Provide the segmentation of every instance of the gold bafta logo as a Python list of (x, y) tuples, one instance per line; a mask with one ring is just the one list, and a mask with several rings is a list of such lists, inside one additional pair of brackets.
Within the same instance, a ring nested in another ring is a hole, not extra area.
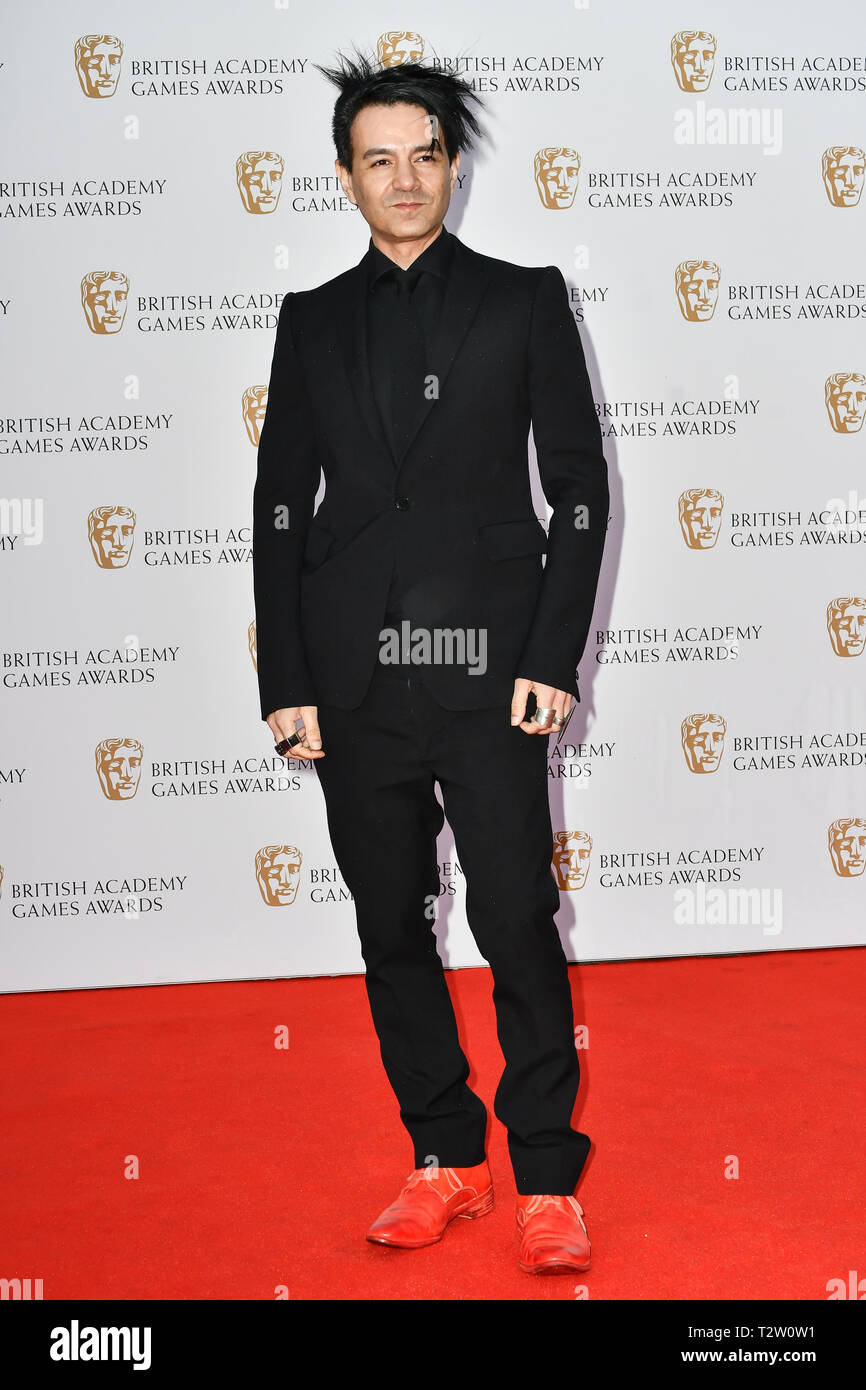
[(101, 789), (107, 799), (118, 800), (130, 799), (135, 796), (139, 784), (143, 751), (141, 741), (131, 738), (107, 738), (97, 744), (95, 752), (96, 770)]
[(579, 154), (570, 147), (544, 147), (537, 151), (534, 158), (534, 175), (536, 188), (543, 206), (549, 209), (567, 209), (573, 206), (581, 163)]
[(243, 392), (242, 405), (243, 415), (246, 431), (251, 443), (257, 447), (260, 441), (261, 427), (264, 421), (266, 411), (268, 391), (268, 385), (257, 385), (248, 388)]
[(92, 552), (97, 564), (102, 568), (112, 570), (127, 566), (132, 551), (136, 518), (135, 514), (130, 507), (105, 505), (93, 509), (88, 515), (88, 535)]
[(866, 863), (866, 817), (842, 817), (831, 823), (828, 832), (828, 844), (831, 860), (836, 874), (842, 877), (858, 877), (863, 874)]
[(75, 66), (81, 88), (85, 96), (96, 99), (110, 97), (115, 94), (120, 73), (123, 45), (119, 38), (105, 34), (89, 34), (78, 38), (75, 44)]
[(861, 147), (838, 145), (829, 147), (822, 154), (822, 174), (824, 186), (829, 201), (833, 207), (853, 207), (859, 204), (864, 182), (864, 170), (866, 170), (866, 154)]
[(840, 657), (853, 657), (861, 655), (866, 644), (866, 597), (839, 597), (829, 602), (827, 610), (827, 628), (834, 653)]
[(4, 875), (4, 867), (0, 864), (0, 897), (2, 897), (2, 887)]
[(574, 891), (583, 887), (587, 878), (593, 841), (588, 832), (562, 830), (554, 833), (552, 867), (558, 887), (564, 891)]
[(257, 632), (255, 619), (249, 624), (248, 633), (248, 647), (252, 662), (255, 670), (257, 670)]
[(700, 93), (708, 90), (713, 75), (717, 44), (715, 37), (710, 32), (686, 29), (675, 34), (671, 41), (671, 61), (680, 91), (690, 93)]
[(93, 333), (103, 335), (119, 332), (124, 322), (129, 291), (129, 281), (127, 275), (117, 271), (100, 270), (86, 273), (81, 279), (81, 298), (86, 322)]
[(837, 432), (847, 434), (858, 433), (861, 429), (866, 411), (866, 375), (858, 372), (837, 372), (825, 380), (825, 403), (832, 428)]
[(298, 847), (287, 845), (267, 845), (256, 852), (256, 875), (262, 898), (266, 904), (280, 906), (294, 903), (300, 879), (302, 856)]
[(688, 322), (704, 322), (713, 318), (718, 299), (720, 268), (716, 262), (706, 259), (690, 259), (680, 263), (675, 270), (675, 281), (677, 300), (683, 316)]
[(690, 771), (697, 774), (711, 773), (718, 770), (724, 749), (724, 740), (726, 728), (726, 721), (721, 715), (713, 713), (693, 713), (683, 719), (681, 727), (681, 738), (684, 755)]
[(382, 67), (389, 68), (402, 65), (407, 62), (420, 63), (424, 50), (424, 40), (420, 34), (409, 31), (387, 31), (379, 35), (377, 42), (377, 60)]
[(695, 550), (704, 550), (714, 547), (719, 536), (724, 502), (722, 494), (714, 488), (693, 488), (685, 491), (678, 497), (678, 513), (681, 530), (687, 546)]
[(245, 210), (252, 214), (272, 214), (278, 206), (284, 171), (284, 159), (280, 154), (270, 151), (247, 151), (239, 156), (236, 162), (236, 175), (238, 188)]

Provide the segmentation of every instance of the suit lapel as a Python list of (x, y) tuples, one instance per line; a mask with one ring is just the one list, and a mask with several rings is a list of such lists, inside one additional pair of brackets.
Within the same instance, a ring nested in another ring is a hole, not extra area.
[[(382, 426), (372, 389), (367, 348), (366, 279), (362, 261), (352, 271), (346, 312), (340, 318), (339, 339), (347, 374), (359, 412), (377, 443), (389, 476), (408, 454), (437, 397), (424, 398), (405, 452), (399, 459), (395, 459)], [(439, 398), (457, 352), (476, 314), (489, 282), (489, 276), (472, 252), (452, 234), (454, 244), (452, 260), (438, 325), (431, 351), (431, 371), (438, 379)]]
[[(469, 250), (455, 237), (453, 255), (440, 317), (430, 355), (431, 365), (430, 369), (437, 379), (437, 393), (440, 398), (457, 352), (463, 341), (476, 314), (488, 284), (488, 274)], [(435, 395), (429, 397), (425, 395), (403, 458), (405, 458), (437, 399)]]
[(346, 371), (358, 409), (371, 434), (385, 453), (390, 457), (391, 449), (383, 429), (371, 385), (367, 345), (367, 287), (363, 261), (352, 270), (347, 305), (339, 320), (338, 333)]

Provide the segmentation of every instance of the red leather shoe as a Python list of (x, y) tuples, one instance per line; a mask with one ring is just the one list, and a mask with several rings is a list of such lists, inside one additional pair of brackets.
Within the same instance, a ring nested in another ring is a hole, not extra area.
[(544, 1274), (582, 1272), (591, 1268), (591, 1246), (583, 1219), (584, 1211), (575, 1197), (560, 1195), (517, 1195), (517, 1223), (521, 1238), (519, 1266), (525, 1273)]
[(439, 1242), (450, 1221), (459, 1215), (470, 1219), (490, 1213), (493, 1206), (493, 1189), (488, 1164), (484, 1163), (469, 1168), (429, 1167), (414, 1170), (396, 1200), (382, 1212), (367, 1233), (366, 1239), (375, 1243), (404, 1248), (416, 1248)]

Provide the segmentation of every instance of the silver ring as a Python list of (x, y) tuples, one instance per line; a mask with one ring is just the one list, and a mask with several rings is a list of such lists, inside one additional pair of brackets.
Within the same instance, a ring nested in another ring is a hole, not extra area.
[(554, 708), (538, 708), (535, 712), (532, 718), (539, 726), (545, 727), (550, 724), (552, 717), (555, 713)]

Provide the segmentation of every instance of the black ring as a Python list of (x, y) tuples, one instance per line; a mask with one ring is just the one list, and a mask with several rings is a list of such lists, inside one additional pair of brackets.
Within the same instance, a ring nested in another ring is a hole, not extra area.
[(297, 744), (303, 741), (302, 736), (297, 733), (293, 733), (289, 738), (285, 738), (275, 745), (275, 750), (278, 754), (283, 755), (287, 754), (289, 750)]

